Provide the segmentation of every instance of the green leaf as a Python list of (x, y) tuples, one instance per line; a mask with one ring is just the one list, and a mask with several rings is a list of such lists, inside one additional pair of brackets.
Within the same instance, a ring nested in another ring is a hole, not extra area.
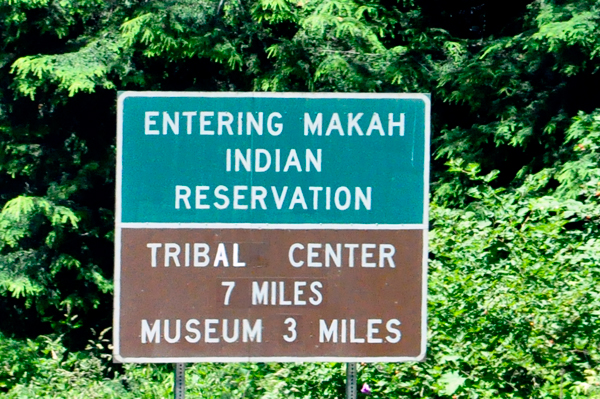
[(441, 393), (445, 395), (453, 395), (456, 391), (459, 388), (463, 385), (466, 380), (466, 378), (461, 377), (458, 371), (450, 372), (445, 373), (439, 378), (438, 382), (442, 385), (443, 389), (442, 389)]

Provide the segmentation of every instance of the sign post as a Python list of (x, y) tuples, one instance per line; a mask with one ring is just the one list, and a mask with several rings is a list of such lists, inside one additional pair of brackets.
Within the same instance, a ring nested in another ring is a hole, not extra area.
[(174, 384), (174, 399), (185, 399), (185, 363), (175, 363)]
[(223, 93), (122, 92), (118, 100), (118, 139), (115, 254), (114, 359), (119, 362), (167, 363), (271, 361), (397, 362), (424, 359), (426, 344), (426, 268), (427, 250), (430, 101), (424, 94)]
[(357, 367), (356, 363), (346, 363), (346, 399), (357, 399)]

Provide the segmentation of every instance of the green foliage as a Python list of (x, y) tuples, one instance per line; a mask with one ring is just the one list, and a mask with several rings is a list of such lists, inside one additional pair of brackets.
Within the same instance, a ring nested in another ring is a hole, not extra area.
[(0, 386), (11, 388), (3, 397), (12, 398), (115, 398), (125, 397), (126, 391), (120, 380), (116, 379), (111, 380), (103, 378), (108, 369), (99, 358), (83, 353), (67, 353), (59, 338), (52, 338), (45, 336), (41, 336), (35, 341), (29, 341), (22, 343), (2, 337), (1, 341), (0, 363), (3, 367), (0, 373)]
[(58, 90), (66, 90), (71, 97), (79, 92), (93, 93), (97, 88), (114, 89), (115, 85), (107, 76), (122, 62), (120, 53), (122, 49), (122, 40), (108, 37), (90, 42), (76, 52), (57, 55), (41, 55), (20, 57), (12, 65), (11, 72), (17, 77), (15, 90), (20, 93), (33, 99), (38, 89), (43, 85), (57, 86)]
[[(6, 203), (0, 214), (0, 252), (6, 247), (17, 250), (8, 252), (4, 256), (0, 255), (0, 292), (9, 294), (16, 298), (22, 297), (33, 298), (45, 293), (43, 277), (39, 275), (40, 267), (38, 261), (45, 257), (44, 252), (33, 249), (19, 248), (20, 241), (31, 236), (31, 224), (38, 222), (34, 216), (45, 215), (52, 229), (45, 238), (45, 244), (50, 248), (62, 233), (67, 224), (76, 229), (78, 218), (69, 208), (58, 206), (43, 198), (20, 196)], [(49, 265), (54, 275), (64, 267), (73, 268), (75, 260), (63, 255)]]
[(44, 198), (27, 196), (20, 196), (6, 203), (0, 215), (0, 295), (9, 295), (14, 298), (24, 298), (26, 308), (34, 306), (40, 316), (47, 317), (58, 311), (65, 312), (63, 318), (50, 321), (56, 331), (63, 331), (65, 327), (71, 329), (79, 326), (77, 313), (87, 308), (98, 306), (99, 298), (83, 297), (72, 287), (68, 287), (68, 281), (59, 281), (71, 275), (83, 283), (81, 288), (94, 287), (102, 293), (110, 293), (113, 285), (103, 276), (98, 267), (91, 265), (83, 267), (80, 261), (71, 255), (60, 250), (65, 238), (72, 230), (77, 229), (80, 218), (70, 209), (56, 204)]
[(583, 198), (589, 201), (597, 201), (600, 194), (600, 110), (596, 110), (594, 113), (590, 114), (579, 113), (574, 122), (567, 131), (567, 138), (572, 145), (574, 154), (570, 160), (561, 165), (557, 178), (560, 183), (558, 193), (567, 198)]
[[(432, 355), (437, 358), (455, 356), (454, 367), (459, 366), (468, 380), (462, 389), (464, 393), (488, 392), (486, 397), (525, 397), (559, 396), (560, 392), (573, 392), (575, 382), (583, 380), (585, 370), (597, 369), (599, 360), (597, 327), (600, 323), (598, 308), (600, 299), (595, 289), (600, 278), (600, 249), (597, 224), (600, 210), (599, 206), (551, 196), (537, 196), (542, 176), (534, 176), (515, 192), (501, 193), (487, 186), (473, 188), (469, 193), (478, 199), (463, 210), (432, 208), (435, 228), (432, 232), (431, 250), (434, 257), (430, 264), (432, 278), (430, 288), (432, 305), (438, 309), (436, 319), (431, 319), (432, 345), (440, 349)], [(584, 223), (580, 230), (569, 226), (576, 223)]]

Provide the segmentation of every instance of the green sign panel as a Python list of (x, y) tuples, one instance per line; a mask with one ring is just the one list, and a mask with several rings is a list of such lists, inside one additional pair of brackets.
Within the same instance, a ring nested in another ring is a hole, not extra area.
[(428, 173), (429, 97), (421, 94), (219, 93), (182, 93), (122, 92), (119, 97), (119, 124), (118, 205), (122, 223), (184, 223), (359, 224), (399, 225), (424, 223)]

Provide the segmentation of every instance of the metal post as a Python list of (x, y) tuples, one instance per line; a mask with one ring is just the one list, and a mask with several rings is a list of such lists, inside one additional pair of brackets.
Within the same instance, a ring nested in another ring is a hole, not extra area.
[(346, 399), (357, 399), (357, 370), (356, 363), (347, 363), (346, 366), (347, 379), (346, 382)]
[(174, 394), (175, 399), (185, 399), (185, 363), (177, 363), (175, 366)]

